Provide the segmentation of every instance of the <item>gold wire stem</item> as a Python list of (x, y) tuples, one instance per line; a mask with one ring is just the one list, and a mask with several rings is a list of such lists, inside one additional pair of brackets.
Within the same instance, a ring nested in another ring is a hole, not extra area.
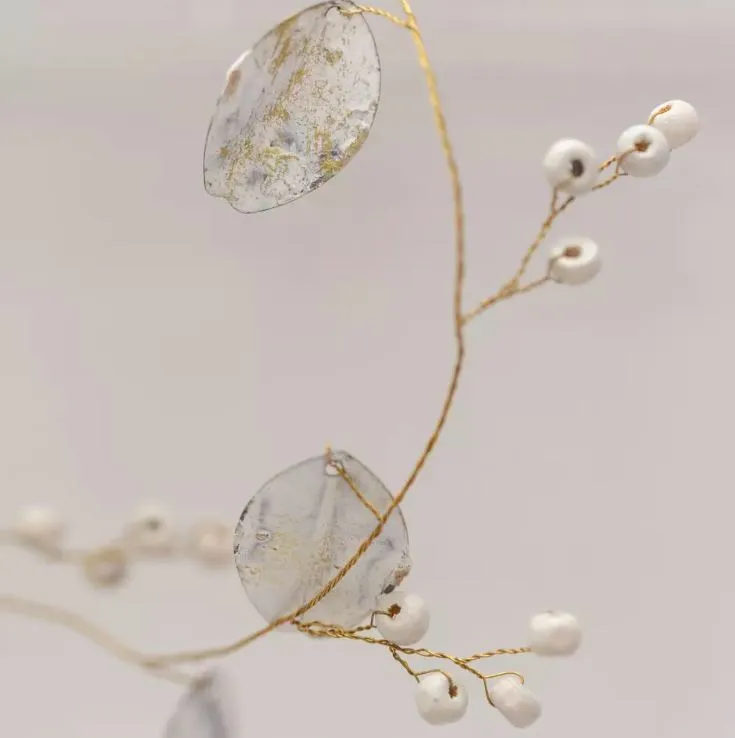
[(381, 521), (381, 515), (377, 509), (364, 495), (350, 475), (348, 473), (340, 461), (333, 458), (331, 447), (327, 446), (326, 453), (327, 464), (335, 469), (340, 477), (344, 480), (366, 509), (368, 509), (377, 520)]
[(396, 649), (390, 649), (391, 654), (394, 659), (417, 681), (419, 681), (419, 677), (412, 669), (410, 665), (407, 660), (400, 656)]
[(353, 640), (373, 645), (378, 645), (408, 656), (416, 656), (430, 659), (447, 660), (462, 668), (475, 661), (488, 659), (500, 656), (511, 656), (531, 653), (531, 649), (527, 647), (498, 649), (475, 654), (467, 657), (461, 657), (441, 651), (436, 651), (424, 648), (417, 648), (401, 646), (386, 639), (369, 636), (363, 634), (368, 627), (364, 625), (360, 628), (346, 630), (339, 627), (318, 622), (306, 623), (295, 621), (294, 625), (300, 631), (316, 637)]
[[(0, 595), (0, 610), (57, 625), (61, 626), (76, 633), (99, 646), (119, 659), (130, 664), (140, 665), (141, 654), (125, 645), (104, 631), (77, 614), (58, 607), (11, 595)], [(177, 684), (191, 685), (194, 681), (194, 677), (183, 672), (168, 668), (154, 669), (155, 675)]]
[(666, 104), (658, 109), (650, 116), (647, 124), (652, 125), (659, 116), (668, 112), (672, 109), (672, 104)]
[(611, 156), (606, 160), (599, 166), (599, 172), (603, 172), (611, 166), (618, 163), (618, 158), (617, 154), (612, 156)]
[[(454, 402), (465, 360), (463, 297), (465, 270), (465, 219), (460, 175), (438, 91), (437, 83), (416, 18), (407, 0), (401, 0), (401, 5), (406, 16), (405, 20), (376, 8), (363, 6), (352, 11), (375, 14), (407, 28), (414, 39), (419, 63), (424, 73), (431, 107), (449, 172), (454, 210), (455, 264), (453, 304), (455, 355), (449, 382), (438, 418), (422, 452), (404, 484), (384, 513), (376, 515), (378, 523), (354, 554), (322, 590), (304, 605), (228, 645), (200, 650), (150, 656), (128, 648), (71, 613), (47, 610), (48, 620), (64, 624), (89, 638), (121, 659), (138, 665), (160, 675), (163, 667), (174, 663), (195, 662), (224, 657), (238, 651), (285, 624), (294, 623), (301, 630), (315, 636), (353, 639), (388, 647), (394, 656), (411, 674), (415, 674), (398, 653), (448, 660), (484, 680), (489, 679), (468, 665), (472, 661), (497, 655), (527, 653), (529, 649), (503, 649), (462, 659), (443, 652), (398, 647), (390, 642), (361, 635), (361, 631), (372, 628), (372, 624), (351, 631), (311, 627), (298, 623), (298, 619), (320, 602), (340, 583), (380, 535), (388, 520), (410, 491), (431, 455), (445, 426)], [(548, 277), (519, 287), (517, 274), (515, 279), (502, 288), (480, 312), (503, 299), (535, 289), (547, 281)], [(519, 272), (521, 276), (538, 246), (545, 237), (554, 220), (574, 199), (570, 198), (558, 208), (553, 205), (551, 214), (525, 256)], [(364, 504), (365, 500), (356, 485), (349, 484)], [(7, 602), (0, 600), (0, 606), (8, 606)]]
[[(607, 169), (614, 164), (615, 169), (612, 175), (597, 184), (592, 188), (592, 192), (606, 188), (619, 179), (627, 175), (621, 168), (621, 164), (627, 156), (636, 151), (635, 147), (618, 154), (614, 155), (607, 160), (600, 166), (599, 171), (601, 172)], [(660, 112), (668, 112), (664, 110)]]
[[(329, 635), (329, 631), (338, 631), (342, 633), (359, 633), (372, 630), (376, 627), (375, 622), (375, 618), (380, 615), (388, 617), (392, 617), (390, 612), (377, 610), (372, 612), (368, 624), (348, 629), (343, 629), (336, 626), (319, 621), (312, 621), (304, 622), (296, 620), (292, 622), (300, 631), (318, 635), (320, 631), (324, 631), (324, 634), (330, 637), (336, 637)], [(316, 634), (311, 632), (316, 630)]]
[(441, 435), (453, 405), (464, 364), (465, 350), (462, 317), (463, 292), (465, 272), (465, 219), (460, 175), (439, 95), (437, 81), (415, 16), (407, 0), (400, 0), (406, 16), (405, 27), (411, 32), (417, 51), (418, 60), (424, 74), (436, 125), (450, 176), (454, 209), (455, 251), (455, 268), (453, 305), (455, 346), (455, 359), (449, 383), (438, 419), (424, 449), (403, 486), (381, 517), (377, 525), (351, 558), (319, 593), (298, 609), (279, 618), (260, 629), (228, 645), (208, 649), (148, 657), (144, 659), (144, 664), (149, 666), (175, 663), (200, 661), (223, 657), (236, 652), (280, 627), (297, 619), (321, 602), (345, 577), (379, 536), (388, 520), (409, 492), (432, 453)]
[(12, 531), (3, 531), (0, 535), (0, 545), (17, 548), (45, 559), (52, 562), (57, 563), (68, 561), (68, 553), (63, 551), (59, 546), (52, 544), (46, 545), (30, 541)]
[[(562, 203), (558, 204), (559, 195), (558, 190), (553, 190), (549, 212), (536, 237), (526, 251), (519, 267), (514, 276), (494, 294), (484, 300), (462, 318), (465, 325), (499, 302), (505, 301), (518, 295), (530, 292), (551, 281), (548, 269), (545, 276), (525, 285), (520, 285), (520, 281), (526, 273), (534, 256), (547, 237), (558, 217), (568, 209), (577, 198), (571, 196), (567, 197)], [(606, 188), (619, 179), (626, 176), (620, 166), (625, 157), (636, 149), (628, 151), (610, 157), (598, 166), (598, 172), (601, 173), (615, 164), (615, 171), (611, 176), (593, 186), (591, 192)]]
[[(515, 676), (524, 684), (526, 678), (517, 671), (505, 671), (489, 674), (484, 674), (469, 664), (479, 660), (505, 655), (517, 655), (531, 653), (530, 648), (499, 649), (476, 654), (468, 657), (460, 657), (444, 652), (420, 648), (403, 647), (388, 640), (370, 637), (360, 634), (358, 629), (346, 630), (319, 622), (307, 623), (295, 622), (296, 627), (302, 632), (314, 637), (356, 640), (367, 644), (383, 646), (388, 649), (394, 659), (418, 682), (422, 676), (434, 673), (441, 673), (448, 679), (451, 688), (456, 689), (456, 684), (450, 674), (443, 670), (437, 668), (420, 671), (415, 671), (404, 656), (418, 656), (429, 659), (448, 660), (459, 668), (482, 680), (487, 701), (492, 705), (488, 685), (488, 681), (510, 675)], [(363, 630), (369, 626), (363, 626)]]
[(527, 284), (512, 289), (504, 290), (501, 289), (498, 293), (484, 300), (477, 306), (463, 317), (463, 321), (466, 325), (490, 308), (499, 303), (510, 299), (521, 294), (526, 294), (536, 290), (551, 281), (550, 276), (546, 275)]
[(518, 284), (527, 271), (533, 257), (547, 236), (558, 216), (566, 210), (575, 199), (569, 196), (561, 205), (558, 204), (559, 196), (558, 190), (554, 189), (552, 192), (552, 197), (548, 215), (535, 239), (525, 252), (520, 265), (516, 273), (511, 281), (511, 284)]
[(462, 660), (466, 663), (470, 663), (478, 660), (482, 660), (502, 656), (510, 656), (526, 654), (530, 654), (532, 650), (528, 647), (519, 647), (521, 648), (502, 649), (498, 649), (491, 651), (483, 652), (466, 657)]
[(350, 9), (340, 9), (343, 15), (372, 14), (384, 18), (397, 25), (406, 28), (407, 24), (406, 20), (390, 12), (371, 6), (358, 5), (356, 8)]
[(381, 516), (378, 510), (365, 497), (354, 481), (344, 468), (338, 467), (338, 473), (344, 480), (355, 494), (363, 505), (369, 510), (378, 521), (381, 521)]
[(498, 302), (505, 301), (520, 294), (528, 293), (547, 283), (549, 279), (548, 273), (542, 278), (536, 280), (525, 286), (520, 286), (520, 280), (525, 274), (534, 256), (548, 235), (556, 220), (574, 201), (574, 197), (569, 197), (558, 205), (558, 194), (555, 190), (552, 195), (552, 200), (548, 214), (532, 243), (526, 250), (519, 267), (513, 278), (502, 287), (494, 294), (484, 300), (476, 307), (463, 317), (463, 322), (466, 324), (477, 317)]
[(625, 173), (618, 169), (611, 176), (600, 182), (595, 185), (592, 189), (595, 191), (603, 189), (609, 186), (622, 177), (627, 176)]

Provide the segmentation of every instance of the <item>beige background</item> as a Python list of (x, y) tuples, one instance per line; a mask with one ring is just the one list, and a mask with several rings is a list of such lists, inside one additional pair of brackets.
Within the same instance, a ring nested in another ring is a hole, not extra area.
[[(48, 501), (68, 516), (75, 545), (100, 543), (117, 532), (138, 502), (154, 498), (169, 506), (181, 526), (213, 513), (233, 523), (252, 492), (275, 471), (321, 450), (326, 442), (349, 449), (395, 487), (402, 482), (435, 419), (450, 367), (451, 214), (446, 177), (409, 36), (376, 19), (374, 23), (385, 65), (382, 109), (366, 150), (330, 186), (289, 208), (260, 216), (243, 217), (203, 193), (200, 170), (203, 135), (226, 68), (245, 47), (297, 6), (288, 0), (131, 0), (124, 2), (26, 0), (4, 6), (0, 32), (2, 237), (0, 241), (0, 519), (9, 521), (22, 503)], [(586, 623), (585, 648), (570, 662), (505, 661), (497, 666), (523, 668), (546, 713), (528, 736), (646, 736), (726, 738), (732, 734), (731, 520), (732, 313), (733, 79), (734, 10), (723, 0), (693, 3), (640, 0), (610, 3), (415, 0), (440, 80), (466, 184), (469, 246), (468, 302), (479, 300), (509, 275), (543, 215), (548, 200), (539, 164), (546, 147), (560, 136), (582, 137), (607, 156), (620, 131), (672, 96), (691, 100), (702, 112), (704, 132), (656, 181), (626, 181), (579, 204), (554, 233), (593, 236), (604, 248), (605, 270), (593, 287), (578, 290), (555, 288), (502, 307), (469, 329), (470, 356), (457, 407), (438, 452), (406, 504), (416, 564), (409, 586), (432, 602), (434, 620), (427, 646), (463, 652), (522, 643), (529, 614), (552, 605), (577, 612)], [(227, 661), (243, 736), (428, 735), (412, 704), (412, 684), (385, 652), (355, 644), (317, 644), (280, 634)], [(177, 688), (149, 679), (64, 631), (1, 616), (0, 665), (4, 690), (1, 733), (22, 738), (138, 738), (158, 736), (178, 697)], [(125, 591), (90, 593), (76, 572), (48, 568), (23, 554), (5, 551), (0, 565), (1, 589), (76, 608), (136, 646), (156, 651), (226, 643), (260, 624), (232, 571), (209, 575), (182, 563), (138, 568)], [(510, 735), (513, 730), (484, 704), (477, 684), (468, 718), (445, 735)]]

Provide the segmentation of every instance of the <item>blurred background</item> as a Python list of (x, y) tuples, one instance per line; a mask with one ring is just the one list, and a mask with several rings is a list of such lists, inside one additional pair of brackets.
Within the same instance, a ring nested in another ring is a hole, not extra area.
[[(356, 455), (394, 489), (401, 485), (435, 420), (451, 367), (452, 223), (448, 182), (410, 36), (374, 18), (384, 72), (382, 108), (367, 146), (337, 179), (295, 205), (257, 216), (242, 216), (202, 191), (201, 156), (206, 128), (227, 67), (256, 39), (300, 5), (293, 0), (129, 0), (125, 2), (26, 0), (3, 6), (0, 28), (0, 196), (0, 520), (4, 527), (26, 503), (51, 504), (68, 520), (72, 545), (95, 546), (118, 534), (140, 502), (162, 503), (181, 527), (213, 515), (234, 524), (248, 499), (272, 474), (333, 444)], [(592, 236), (602, 247), (606, 267), (595, 284), (583, 289), (553, 287), (499, 307), (469, 327), (469, 361), (453, 417), (436, 454), (405, 504), (415, 565), (407, 586), (430, 601), (434, 620), (426, 645), (460, 653), (523, 644), (529, 615), (552, 606), (576, 612), (585, 623), (585, 648), (571, 661), (507, 660), (497, 667), (523, 669), (546, 711), (529, 736), (729, 736), (733, 593), (730, 583), (731, 477), (733, 270), (732, 232), (735, 8), (722, 0), (628, 0), (592, 4), (576, 0), (414, 0), (439, 80), (465, 183), (468, 224), (468, 308), (508, 279), (544, 216), (549, 198), (540, 163), (547, 147), (559, 137), (582, 138), (607, 157), (621, 131), (670, 98), (688, 99), (702, 114), (703, 132), (654, 180), (624, 180), (571, 208), (551, 236)], [(277, 634), (226, 661), (242, 736), (424, 735), (408, 677), (383, 650)], [(138, 673), (67, 631), (1, 614), (0, 671), (5, 687), (2, 732), (22, 738), (136, 738), (159, 736), (181, 690)], [(156, 652), (226, 644), (261, 624), (232, 570), (209, 574), (190, 564), (162, 562), (136, 567), (126, 588), (105, 593), (92, 591), (77, 571), (47, 566), (22, 552), (2, 550), (0, 590), (73, 608), (138, 647)], [(445, 735), (510, 735), (513, 729), (484, 705), (480, 684), (473, 684), (469, 716)]]

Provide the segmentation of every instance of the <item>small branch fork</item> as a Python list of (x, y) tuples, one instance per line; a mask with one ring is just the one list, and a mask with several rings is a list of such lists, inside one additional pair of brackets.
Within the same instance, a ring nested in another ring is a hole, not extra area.
[[(554, 262), (549, 263), (544, 275), (529, 282), (522, 282), (534, 256), (547, 237), (558, 217), (569, 208), (576, 198), (570, 196), (560, 202), (560, 192), (554, 189), (549, 212), (536, 236), (524, 255), (520, 265), (513, 277), (475, 307), (461, 316), (461, 324), (465, 326), (493, 306), (517, 296), (532, 292), (552, 281), (550, 272)], [(382, 9), (371, 6), (359, 5), (354, 8), (340, 10), (345, 15), (369, 14), (384, 18), (398, 26), (419, 34), (414, 14), (403, 4), (407, 14), (407, 18), (402, 18)], [(623, 154), (610, 157), (599, 166), (599, 172), (602, 173), (614, 166), (613, 173), (593, 186), (592, 191), (604, 189), (625, 175), (619, 166), (630, 151)], [(668, 112), (669, 107), (657, 111), (657, 115)], [(651, 125), (655, 116), (649, 121)]]
[(460, 657), (441, 651), (435, 651), (424, 648), (412, 648), (400, 646), (388, 640), (364, 635), (364, 633), (375, 628), (375, 618), (379, 615), (390, 617), (395, 615), (391, 613), (377, 611), (372, 614), (368, 625), (352, 629), (345, 629), (316, 621), (309, 622), (293, 621), (299, 631), (315, 638), (347, 639), (384, 647), (389, 651), (394, 659), (418, 682), (422, 676), (433, 673), (441, 673), (448, 679), (450, 691), (458, 687), (450, 674), (441, 669), (434, 669), (415, 671), (404, 656), (416, 656), (429, 659), (449, 661), (459, 668), (471, 674), (482, 681), (487, 700), (492, 705), (488, 684), (492, 680), (508, 675), (516, 676), (523, 684), (524, 676), (516, 671), (507, 671), (485, 674), (470, 665), (475, 662), (495, 657), (526, 654), (532, 651), (527, 647), (495, 650), (479, 653), (466, 657)]
[[(571, 195), (562, 200), (559, 190), (553, 190), (548, 214), (531, 244), (526, 251), (518, 269), (511, 279), (507, 282), (496, 292), (481, 302), (473, 309), (463, 315), (463, 325), (467, 324), (495, 305), (514, 297), (534, 291), (552, 281), (551, 272), (554, 262), (550, 259), (544, 276), (523, 284), (522, 280), (539, 248), (545, 241), (557, 219), (575, 202), (576, 198)], [(626, 174), (620, 168), (625, 155), (631, 152), (626, 152), (621, 156), (612, 156), (598, 166), (598, 170), (600, 174), (614, 166), (614, 172), (606, 178), (599, 181), (591, 190), (595, 191), (606, 188)]]

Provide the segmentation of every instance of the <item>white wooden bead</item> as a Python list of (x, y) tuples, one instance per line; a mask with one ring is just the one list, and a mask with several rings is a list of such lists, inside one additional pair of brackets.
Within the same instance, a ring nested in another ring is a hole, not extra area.
[(664, 134), (671, 150), (676, 149), (691, 141), (698, 133), (700, 124), (697, 111), (691, 104), (680, 100), (672, 100), (658, 106), (651, 113), (649, 118), (651, 125)]
[(175, 534), (168, 515), (164, 509), (154, 505), (147, 505), (139, 508), (128, 530), (127, 538), (132, 547), (140, 554), (152, 556), (165, 556), (173, 551), (175, 540)]
[(656, 128), (650, 125), (637, 125), (629, 128), (621, 134), (617, 144), (617, 151), (620, 167), (624, 172), (634, 177), (647, 177), (654, 176), (663, 170), (669, 162), (670, 156), (669, 144), (664, 134)]
[(557, 190), (576, 196), (588, 191), (595, 185), (598, 175), (597, 161), (594, 151), (586, 144), (580, 141), (572, 139), (564, 139), (557, 142), (548, 150), (543, 163), (545, 173), (550, 185)]
[(192, 556), (207, 566), (215, 567), (222, 566), (233, 562), (233, 530), (228, 526), (220, 522), (206, 521), (192, 528), (190, 539), (190, 548)]
[(555, 611), (548, 611), (534, 616), (530, 623), (530, 647), (534, 653), (545, 656), (566, 656), (575, 653), (581, 644), (582, 632), (580, 625), (576, 617), (568, 613)]
[(466, 714), (468, 703), (468, 692), (463, 685), (455, 681), (451, 682), (443, 673), (436, 672), (425, 675), (421, 677), (415, 693), (415, 701), (419, 713), (426, 722), (432, 725), (444, 725), (457, 722)]
[(19, 513), (14, 529), (15, 534), (26, 543), (32, 545), (47, 549), (54, 549), (59, 547), (65, 532), (65, 526), (59, 515), (51, 508), (38, 506), (26, 508)]
[(541, 715), (542, 709), (538, 699), (522, 683), (518, 677), (511, 675), (498, 678), (489, 690), (490, 701), (515, 728), (526, 728), (536, 722)]
[(602, 264), (599, 248), (595, 242), (588, 238), (567, 238), (557, 244), (552, 250), (550, 255), (549, 274), (552, 279), (557, 282), (570, 285), (582, 285), (594, 279), (601, 270)]
[(117, 547), (108, 547), (91, 552), (85, 556), (82, 565), (84, 573), (90, 583), (96, 587), (105, 588), (112, 587), (122, 584), (127, 577), (128, 571), (128, 560), (124, 550)]
[(428, 630), (430, 623), (430, 614), (426, 603), (419, 597), (415, 595), (397, 591), (380, 597), (378, 603), (378, 610), (389, 615), (380, 614), (375, 616), (375, 624), (382, 636), (386, 639), (398, 645), (405, 646), (413, 645), (422, 639)]

